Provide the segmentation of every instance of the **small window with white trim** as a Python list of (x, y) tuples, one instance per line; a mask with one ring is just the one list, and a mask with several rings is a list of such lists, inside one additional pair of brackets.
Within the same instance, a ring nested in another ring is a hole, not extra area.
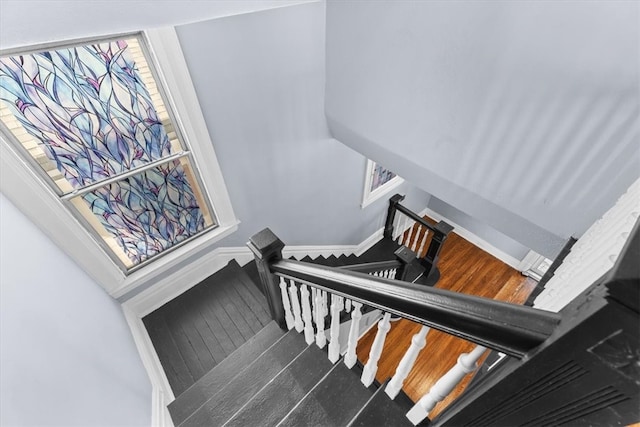
[(390, 192), (405, 181), (392, 171), (377, 163), (371, 160), (367, 160), (363, 198), (361, 206), (363, 208), (375, 201), (381, 198)]
[(5, 137), (80, 223), (86, 228), (118, 267), (127, 274), (219, 226), (218, 217), (201, 177), (191, 148), (181, 133), (167, 95), (162, 86), (144, 38), (140, 33), (108, 39), (88, 41), (2, 54), (0, 58), (0, 127)]

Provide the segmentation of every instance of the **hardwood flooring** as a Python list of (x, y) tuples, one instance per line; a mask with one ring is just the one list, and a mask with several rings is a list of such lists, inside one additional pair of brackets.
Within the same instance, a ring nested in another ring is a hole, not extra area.
[[(441, 277), (435, 287), (519, 304), (523, 304), (535, 287), (536, 282), (522, 275), (516, 270), (457, 235), (454, 230), (449, 236), (442, 247), (439, 264)], [(475, 344), (433, 329), (427, 334), (427, 345), (419, 355), (415, 365), (404, 384), (403, 390), (415, 402), (428, 392), (435, 382), (455, 364), (459, 355), (472, 350)], [(412, 337), (420, 329), (420, 325), (405, 319), (392, 322), (391, 328), (387, 335), (376, 378), (381, 383), (393, 375), (398, 364), (409, 345)], [(431, 420), (457, 397), (472, 378), (471, 374), (466, 376), (456, 389), (433, 409), (429, 415)], [(374, 326), (359, 342), (357, 350), (358, 359), (365, 364), (377, 330)], [(406, 232), (409, 234), (422, 232), (416, 229)], [(486, 352), (481, 361), (486, 357)]]

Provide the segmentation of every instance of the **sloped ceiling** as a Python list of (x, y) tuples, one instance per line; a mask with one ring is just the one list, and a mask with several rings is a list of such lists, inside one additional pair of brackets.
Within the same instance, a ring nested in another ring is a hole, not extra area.
[(419, 187), (541, 253), (553, 256), (566, 237), (581, 235), (592, 222), (602, 215), (640, 174), (639, 94), (640, 70), (639, 2), (595, 1), (537, 2), (486, 1), (482, 2), (413, 1), (327, 2), (327, 58), (326, 111), (333, 137), (397, 171)]

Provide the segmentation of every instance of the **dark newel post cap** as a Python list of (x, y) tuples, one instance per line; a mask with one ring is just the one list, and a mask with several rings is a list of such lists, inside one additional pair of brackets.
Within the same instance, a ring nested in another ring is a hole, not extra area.
[(443, 221), (439, 221), (435, 226), (435, 230), (441, 233), (446, 236), (447, 235), (454, 229), (454, 227), (447, 223)]
[(401, 261), (406, 264), (412, 263), (411, 262), (415, 259), (416, 259), (417, 254), (405, 246), (402, 246), (394, 252), (394, 255)]
[(404, 200), (405, 196), (400, 194), (396, 194), (390, 198), (390, 202), (393, 204), (396, 204)]
[(285, 245), (269, 228), (265, 228), (251, 237), (247, 245), (260, 259), (269, 258), (270, 255), (281, 252)]

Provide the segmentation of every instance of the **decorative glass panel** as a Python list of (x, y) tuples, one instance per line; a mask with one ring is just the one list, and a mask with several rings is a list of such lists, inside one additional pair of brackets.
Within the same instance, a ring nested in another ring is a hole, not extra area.
[(160, 159), (181, 148), (170, 121), (137, 38), (121, 40), (0, 58), (1, 120), (62, 191), (67, 192), (116, 175)]
[[(195, 191), (194, 179), (187, 158), (166, 163), (104, 186), (77, 197), (72, 200), (86, 218), (128, 268), (132, 267), (193, 236), (213, 225), (213, 220), (200, 194)], [(93, 215), (98, 221), (91, 221)]]
[(98, 42), (0, 57), (0, 128), (8, 133), (35, 167), (41, 169), (51, 185), (118, 264), (127, 271), (217, 225), (215, 217), (194, 170), (191, 155), (180, 141), (138, 37), (134, 36), (118, 40)]

